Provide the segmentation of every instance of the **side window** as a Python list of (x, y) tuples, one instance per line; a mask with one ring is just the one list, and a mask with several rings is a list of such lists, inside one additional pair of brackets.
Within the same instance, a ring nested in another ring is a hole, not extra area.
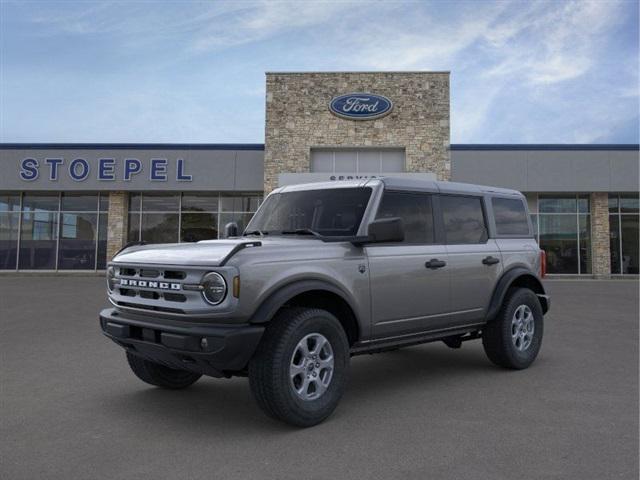
[(497, 235), (518, 235), (529, 236), (530, 234), (526, 211), (522, 200), (518, 199), (496, 198), (492, 198), (492, 203), (496, 226)]
[(488, 236), (482, 206), (482, 199), (478, 197), (473, 197), (449, 195), (441, 195), (440, 200), (445, 230), (446, 240), (448, 244), (473, 244), (486, 242)]
[(400, 217), (403, 221), (405, 232), (405, 238), (404, 243), (425, 244), (430, 244), (434, 243), (434, 227), (431, 196), (427, 194), (418, 194), (386, 191), (383, 196), (376, 218), (387, 218)]

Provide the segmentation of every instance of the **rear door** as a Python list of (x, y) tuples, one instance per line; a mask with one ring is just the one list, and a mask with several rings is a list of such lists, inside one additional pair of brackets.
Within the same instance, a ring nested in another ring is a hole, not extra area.
[(439, 328), (443, 324), (447, 323), (450, 306), (450, 289), (448, 261), (446, 248), (436, 232), (434, 217), (434, 195), (427, 193), (418, 193), (385, 191), (376, 218), (387, 218), (398, 217), (402, 218), (405, 230), (405, 242), (366, 245), (366, 253), (369, 259), (372, 311), (372, 338), (400, 336)]
[(467, 195), (441, 194), (440, 200), (451, 278), (451, 317), (452, 325), (464, 325), (483, 320), (485, 312), (488, 307), (494, 288), (502, 272), (502, 258), (495, 239), (489, 238), (483, 195)]

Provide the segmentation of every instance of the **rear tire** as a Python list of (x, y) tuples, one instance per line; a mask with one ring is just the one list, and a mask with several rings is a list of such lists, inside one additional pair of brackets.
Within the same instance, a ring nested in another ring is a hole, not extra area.
[(334, 411), (346, 387), (350, 360), (349, 344), (344, 330), (337, 318), (327, 311), (313, 308), (287, 308), (280, 311), (268, 326), (255, 354), (249, 364), (249, 378), (251, 390), (259, 406), (268, 416), (298, 427), (308, 427), (320, 423)]
[(168, 389), (183, 389), (195, 383), (202, 375), (188, 371), (173, 369), (144, 359), (128, 352), (126, 352), (127, 360), (131, 369), (138, 378), (147, 383), (156, 386)]
[(531, 365), (536, 358), (540, 349), (543, 335), (543, 312), (538, 298), (533, 291), (525, 288), (515, 288), (508, 291), (502, 306), (497, 316), (486, 325), (482, 332), (482, 342), (486, 354), (493, 363), (504, 368), (517, 369), (524, 369)]

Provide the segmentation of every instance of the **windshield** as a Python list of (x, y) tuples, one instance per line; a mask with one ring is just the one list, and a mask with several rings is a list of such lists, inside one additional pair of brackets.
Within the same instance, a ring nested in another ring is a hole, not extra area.
[(273, 234), (314, 232), (323, 236), (355, 236), (358, 229), (371, 194), (371, 188), (338, 188), (336, 189), (308, 190), (279, 193), (269, 196), (246, 228), (245, 233)]

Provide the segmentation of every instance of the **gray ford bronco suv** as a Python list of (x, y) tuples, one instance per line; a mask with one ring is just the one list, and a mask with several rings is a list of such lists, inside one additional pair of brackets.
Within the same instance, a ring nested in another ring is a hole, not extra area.
[(114, 306), (99, 313), (103, 333), (126, 350), (127, 361), (137, 377), (152, 385), (173, 389), (187, 388), (203, 375), (215, 377), (248, 376), (253, 395), (266, 414), (299, 427), (320, 423), (333, 412), (347, 385), (350, 357), (438, 340), (455, 349), (467, 340), (480, 339), (490, 361), (504, 368), (524, 369), (534, 361), (542, 344), (543, 316), (551, 306), (540, 279), (544, 274), (544, 256), (534, 238), (524, 196), (516, 191), (465, 184), (392, 178), (381, 178), (281, 187), (269, 194), (240, 237), (234, 224), (226, 226), (231, 238), (193, 243), (128, 246), (115, 255), (107, 270), (108, 299)]

